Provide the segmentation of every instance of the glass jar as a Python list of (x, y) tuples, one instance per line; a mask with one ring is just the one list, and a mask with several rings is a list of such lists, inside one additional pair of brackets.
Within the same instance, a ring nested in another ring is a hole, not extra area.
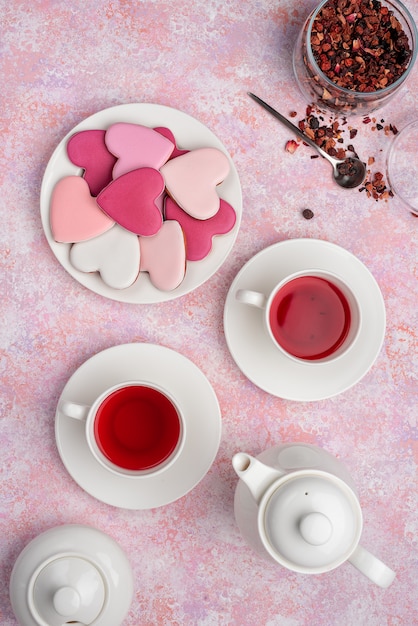
[(390, 187), (395, 196), (400, 199), (403, 205), (412, 213), (418, 217), (418, 157), (417, 153), (418, 139), (418, 120), (410, 123), (397, 134), (395, 136), (389, 150), (387, 158), (387, 176)]
[[(368, 3), (371, 8), (387, 9), (399, 23), (408, 40), (411, 53), (406, 69), (392, 83), (377, 89), (370, 84), (365, 87), (370, 91), (359, 91), (339, 85), (326, 75), (320, 68), (314, 54), (313, 46), (317, 43), (316, 38), (312, 44), (312, 38), (317, 36), (318, 22), (314, 22), (320, 16), (322, 22), (321, 12), (328, 3), (332, 6), (336, 6), (338, 0), (323, 0), (319, 6), (309, 15), (298, 37), (293, 53), (293, 67), (298, 86), (308, 103), (345, 115), (367, 115), (387, 103), (393, 97), (409, 76), (417, 56), (417, 28), (413, 18), (404, 5), (398, 0), (385, 0), (381, 3), (377, 0), (372, 0)], [(356, 38), (343, 43), (344, 47), (343, 58), (348, 57), (355, 48), (361, 48), (361, 57), (354, 54), (353, 67), (360, 67), (359, 60), (373, 54), (378, 59), (380, 52), (363, 46), (361, 35), (355, 34)], [(339, 52), (335, 53), (335, 49), (325, 52), (334, 70), (336, 79), (340, 80), (336, 72), (339, 65)], [(354, 2), (345, 2), (346, 12), (350, 11), (353, 7), (359, 7), (361, 0)], [(356, 20), (356, 12), (347, 14), (347, 22)], [(343, 23), (345, 19), (344, 13), (341, 17), (340, 31), (344, 27)], [(364, 19), (362, 24), (356, 24), (360, 30), (364, 23)], [(385, 31), (390, 35), (390, 27)], [(361, 15), (359, 19), (369, 17)], [(367, 83), (367, 71), (364, 75)], [(315, 30), (313, 36), (313, 26)]]

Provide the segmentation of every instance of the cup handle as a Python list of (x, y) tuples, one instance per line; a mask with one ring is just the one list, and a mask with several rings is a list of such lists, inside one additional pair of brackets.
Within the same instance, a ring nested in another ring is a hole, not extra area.
[(350, 563), (377, 585), (383, 588), (389, 587), (393, 581), (396, 575), (397, 574), (376, 557), (360, 545), (358, 545), (356, 549), (349, 559)]
[(90, 409), (90, 406), (83, 405), (75, 403), (69, 401), (65, 401), (60, 407), (60, 411), (66, 416), (80, 421), (84, 421), (86, 419)]
[(237, 291), (235, 296), (238, 301), (261, 309), (265, 308), (267, 301), (267, 297), (263, 294), (259, 292), (243, 289)]

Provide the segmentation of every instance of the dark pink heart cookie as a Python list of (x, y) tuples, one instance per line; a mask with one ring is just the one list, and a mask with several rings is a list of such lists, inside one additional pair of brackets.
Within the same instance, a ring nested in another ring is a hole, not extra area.
[(186, 259), (192, 261), (197, 261), (206, 257), (212, 249), (213, 237), (217, 235), (225, 234), (231, 230), (235, 224), (236, 220), (236, 214), (232, 206), (224, 200), (220, 198), (220, 207), (216, 215), (211, 218), (204, 220), (194, 218), (184, 211), (171, 198), (167, 196), (165, 204), (165, 219), (178, 221), (183, 230), (186, 242)]
[(176, 140), (173, 133), (172, 132), (169, 128), (163, 127), (156, 127), (158, 128), (154, 128), (154, 130), (165, 137), (174, 144), (174, 148), (172, 153), (170, 157), (170, 159), (172, 159), (178, 156), (180, 156), (187, 153), (189, 151), (187, 150), (181, 150), (177, 147)]
[(149, 236), (156, 234), (162, 225), (162, 214), (156, 203), (164, 191), (164, 179), (158, 170), (146, 167), (130, 171), (111, 182), (97, 197), (97, 202), (101, 209), (121, 226), (138, 235)]
[(75, 133), (67, 142), (67, 153), (69, 158), (72, 163), (84, 169), (84, 178), (89, 186), (91, 195), (95, 197), (99, 194), (101, 190), (109, 184), (112, 179), (112, 174), (113, 168), (117, 160), (115, 156), (109, 152), (105, 144), (105, 130), (87, 130)]

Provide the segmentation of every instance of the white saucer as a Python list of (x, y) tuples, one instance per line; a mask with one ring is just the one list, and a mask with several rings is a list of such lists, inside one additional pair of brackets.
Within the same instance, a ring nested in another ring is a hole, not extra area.
[(84, 424), (62, 414), (57, 408), (55, 422), (56, 442), (61, 459), (72, 478), (89, 494), (110, 505), (128, 509), (149, 509), (167, 504), (183, 496), (199, 483), (211, 466), (219, 448), (221, 433), (221, 415), (218, 401), (214, 391), (204, 374), (187, 358), (172, 350), (159, 345), (138, 343), (119, 345), (103, 351), (90, 358), (71, 376), (62, 393), (58, 405), (67, 400), (88, 405), (107, 388), (125, 380), (141, 379), (158, 383), (167, 389), (178, 402), (183, 411), (186, 425), (186, 437), (182, 453), (170, 467), (154, 476), (124, 477), (113, 474), (100, 465), (91, 454), (85, 436)]
[[(54, 254), (63, 267), (80, 283), (94, 292), (114, 300), (138, 304), (161, 302), (174, 299), (187, 293), (201, 285), (215, 273), (226, 259), (235, 242), (241, 221), (242, 209), (242, 193), (237, 171), (230, 156), (221, 141), (201, 122), (181, 111), (162, 105), (142, 103), (132, 103), (113, 107), (100, 111), (84, 120), (71, 130), (62, 140), (53, 153), (45, 171), (42, 183), (40, 202), (42, 224), (48, 242)], [(69, 138), (76, 132), (89, 129), (105, 129), (117, 122), (125, 122), (141, 124), (153, 127), (165, 126), (173, 132), (179, 148), (188, 150), (204, 147), (214, 147), (225, 153), (230, 163), (230, 171), (226, 179), (217, 188), (218, 195), (232, 206), (236, 213), (236, 222), (232, 230), (228, 233), (214, 237), (211, 251), (205, 259), (192, 262), (188, 261), (184, 281), (175, 289), (168, 292), (162, 291), (153, 286), (146, 272), (141, 272), (134, 284), (126, 289), (117, 289), (110, 287), (103, 281), (98, 273), (85, 273), (78, 270), (71, 264), (69, 257), (70, 244), (56, 242), (52, 235), (50, 224), (50, 198), (53, 189), (60, 178), (70, 175), (82, 175), (83, 170), (71, 163), (67, 156), (66, 145)]]
[[(246, 263), (234, 279), (227, 296), (224, 312), (224, 327), (227, 344), (232, 356), (240, 369), (254, 384), (271, 394), (286, 399), (300, 401), (313, 401), (328, 398), (343, 392), (355, 384), (366, 374), (379, 354), (385, 336), (386, 316), (383, 298), (377, 282), (363, 263), (348, 251), (332, 243), (313, 239), (292, 239), (275, 244), (261, 251)], [(336, 272), (340, 275), (358, 298), (361, 311), (362, 325), (357, 340), (348, 353), (334, 362), (310, 364), (298, 363), (285, 356), (271, 344), (263, 323), (262, 311), (236, 301), (235, 294), (238, 289), (253, 289), (269, 294), (277, 282), (294, 272), (313, 268)]]

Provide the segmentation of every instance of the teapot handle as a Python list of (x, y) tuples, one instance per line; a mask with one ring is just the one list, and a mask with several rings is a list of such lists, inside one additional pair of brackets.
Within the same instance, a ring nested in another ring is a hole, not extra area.
[(350, 563), (377, 585), (383, 588), (389, 587), (393, 581), (396, 575), (396, 573), (387, 566), (380, 560), (360, 545), (359, 544), (349, 559)]

